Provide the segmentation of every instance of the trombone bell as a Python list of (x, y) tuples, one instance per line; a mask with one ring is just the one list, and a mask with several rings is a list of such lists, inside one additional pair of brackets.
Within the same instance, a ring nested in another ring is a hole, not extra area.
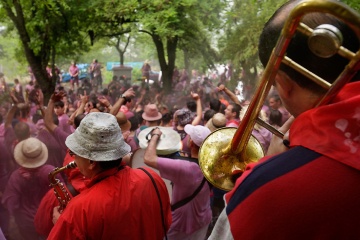
[[(205, 139), (199, 151), (202, 161), (199, 161), (200, 167), (205, 177), (210, 183), (216, 187), (226, 191), (231, 190), (234, 186), (236, 178), (234, 177), (240, 175), (244, 171), (247, 164), (258, 161), (262, 157), (264, 156), (264, 152), (262, 146), (255, 137), (251, 136), (244, 153), (233, 153), (230, 148), (228, 148), (233, 138), (237, 128), (225, 127), (215, 131)], [(239, 161), (239, 159), (246, 159), (246, 161)], [(241, 155), (245, 155), (242, 158)]]

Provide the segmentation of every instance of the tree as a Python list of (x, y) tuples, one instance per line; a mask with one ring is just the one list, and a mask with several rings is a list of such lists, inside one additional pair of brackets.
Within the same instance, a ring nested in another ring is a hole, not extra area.
[(280, 0), (282, 1), (274, 0), (260, 1), (254, 0), (236, 0), (227, 15), (225, 32), (219, 42), (219, 47), (223, 57), (223, 61), (230, 60), (239, 74), (241, 68), (246, 77), (245, 81), (249, 81), (246, 83), (255, 82), (257, 75), (257, 67), (259, 63), (258, 58), (258, 39), (265, 23), (277, 8), (283, 4), (286, 0)]
[(9, 30), (14, 29), (17, 31), (25, 57), (47, 99), (54, 90), (55, 86), (55, 77), (50, 80), (46, 71), (46, 67), (50, 61), (53, 68), (56, 60), (56, 56), (60, 54), (73, 54), (79, 50), (86, 49), (88, 45), (86, 41), (87, 28), (86, 20), (88, 19), (90, 12), (86, 7), (85, 2), (76, 1), (36, 0), (26, 0), (22, 1), (16, 0), (12, 1), (0, 0), (1, 7), (0, 14), (1, 17), (7, 17), (11, 20), (7, 24)]

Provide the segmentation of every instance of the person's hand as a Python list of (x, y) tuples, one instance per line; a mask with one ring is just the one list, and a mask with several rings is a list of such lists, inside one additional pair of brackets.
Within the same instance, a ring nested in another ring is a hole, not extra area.
[(53, 211), (52, 221), (54, 225), (55, 225), (55, 224), (59, 218), (61, 214), (59, 211), (60, 206), (58, 206), (54, 208)]
[(124, 131), (126, 132), (122, 132), (123, 137), (126, 142), (127, 140), (127, 139), (129, 136), (131, 132), (129, 131)]
[(54, 92), (54, 94), (52, 94), (51, 99), (54, 103), (55, 102), (62, 101), (62, 100), (66, 94), (64, 91), (60, 91), (58, 92)]
[(103, 96), (100, 96), (97, 98), (101, 105), (105, 106), (106, 107), (112, 106), (111, 105), (107, 98)]
[(224, 84), (220, 84), (217, 88), (218, 91), (224, 91), (225, 87), (225, 85)]
[(284, 133), (283, 139), (275, 135), (273, 135), (272, 139), (271, 139), (269, 147), (267, 152), (266, 155), (272, 155), (279, 154), (288, 150), (289, 148), (289, 146), (287, 146), (283, 143), (289, 142), (289, 130), (295, 118), (292, 115), (278, 130)]
[(200, 98), (199, 95), (199, 94), (192, 92), (191, 91), (191, 96), (194, 100), (198, 100)]
[(125, 91), (122, 95), (128, 99), (130, 99), (130, 98), (135, 96), (135, 90), (134, 92), (133, 88), (129, 88), (129, 89)]

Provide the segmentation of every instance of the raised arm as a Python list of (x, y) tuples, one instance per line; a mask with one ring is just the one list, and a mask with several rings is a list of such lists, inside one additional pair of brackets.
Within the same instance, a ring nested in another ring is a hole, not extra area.
[(225, 87), (226, 86), (222, 84), (220, 85), (216, 88), (220, 91), (222, 91), (228, 95), (231, 100), (235, 103), (239, 105), (241, 105), (241, 104), (237, 97), (235, 93), (232, 92), (232, 91)]
[(151, 137), (147, 147), (145, 151), (144, 158), (144, 163), (147, 165), (156, 169), (158, 169), (157, 166), (157, 161), (158, 155), (157, 157), (156, 150), (157, 144), (160, 138), (162, 133), (159, 128), (154, 128), (152, 132), (150, 137)]
[(202, 107), (201, 100), (198, 94), (196, 93), (191, 92), (192, 99), (193, 98), (196, 102), (196, 106), (197, 104), (196, 111), (197, 115), (196, 116), (192, 122), (192, 125), (199, 125), (202, 119)]
[(130, 88), (124, 92), (119, 98), (116, 102), (111, 108), (109, 113), (115, 116), (119, 111), (122, 105), (125, 104), (126, 100), (131, 98), (135, 96), (135, 93), (133, 89), (131, 88)]

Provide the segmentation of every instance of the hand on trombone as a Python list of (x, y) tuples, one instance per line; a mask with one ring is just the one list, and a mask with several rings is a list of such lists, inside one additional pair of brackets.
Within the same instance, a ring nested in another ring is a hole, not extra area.
[(266, 155), (273, 155), (281, 153), (286, 151), (290, 148), (289, 135), (289, 130), (295, 118), (292, 115), (278, 130), (284, 133), (283, 139), (277, 136), (274, 134), (270, 142), (270, 144), (267, 152)]

